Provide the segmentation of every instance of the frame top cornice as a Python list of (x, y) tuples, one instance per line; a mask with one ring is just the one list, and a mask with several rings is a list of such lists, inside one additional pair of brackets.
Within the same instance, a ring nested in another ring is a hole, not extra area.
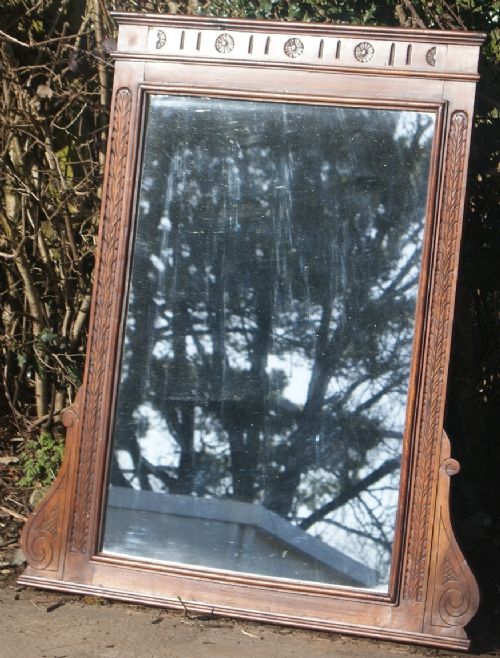
[(251, 20), (173, 15), (160, 16), (156, 15), (117, 12), (112, 14), (120, 27), (117, 49), (114, 55), (117, 59), (156, 59), (202, 61), (263, 65), (336, 70), (340, 72), (371, 73), (389, 75), (476, 80), (478, 50), (485, 37), (483, 33), (358, 26)]

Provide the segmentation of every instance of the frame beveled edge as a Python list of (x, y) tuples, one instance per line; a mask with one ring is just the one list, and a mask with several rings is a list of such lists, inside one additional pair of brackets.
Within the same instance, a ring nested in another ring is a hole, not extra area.
[[(440, 158), (441, 181), (436, 184), (441, 191), (441, 208), (437, 211), (440, 236), (432, 250), (434, 265), (430, 267), (432, 278), (427, 287), (431, 293), (424, 305), (438, 310), (439, 318), (433, 317), (441, 332), (433, 334), (432, 319), (425, 331), (426, 368), (440, 373), (430, 388), (436, 395), (433, 408), (424, 387), (416, 404), (422, 430), (428, 438), (424, 447), (416, 443), (409, 467), (409, 482), (422, 480), (431, 488), (431, 500), (424, 504), (415, 492), (410, 497), (409, 518), (417, 517), (417, 540), (411, 538), (411, 531), (401, 540), (404, 550), (400, 595), (395, 607), (410, 606), (412, 613), (421, 610), (425, 618), (419, 631), (405, 630), (401, 624), (393, 628), (346, 625), (340, 621), (323, 621), (251, 612), (232, 607), (229, 611), (220, 605), (208, 607), (219, 609), (222, 614), (314, 628), (319, 628), (453, 648), (467, 648), (469, 642), (460, 627), (474, 614), (477, 604), (477, 587), (454, 540), (449, 522), (448, 499), (449, 469), (444, 468), (445, 484), (441, 467), (439, 479), (435, 467), (440, 448), (435, 435), (442, 426), (453, 296), (456, 276), (466, 158), (470, 133), (470, 119), (465, 112), (454, 111), (445, 123), (448, 128), (443, 140), (447, 153)], [(73, 591), (90, 590), (102, 596), (180, 607), (174, 600), (150, 595), (74, 582), (69, 573), (64, 575), (64, 557), (80, 551), (71, 550), (72, 538), (67, 536), (74, 504), (66, 504), (72, 497), (78, 463), (82, 463), (82, 456), (77, 460), (81, 435), (79, 428), (84, 420), (89, 394), (87, 387), (78, 397), (85, 407), (68, 432), (68, 448), (63, 468), (50, 493), (27, 524), (23, 539), (30, 567), (19, 583)], [(110, 217), (109, 206), (114, 206), (115, 220), (110, 223), (118, 225), (130, 214), (133, 199), (122, 199), (113, 175), (113, 157), (118, 167), (130, 175), (131, 154), (137, 152), (138, 141), (135, 136), (125, 138), (131, 131), (131, 115), (137, 125), (138, 89), (129, 89), (115, 84), (111, 139), (108, 154), (108, 170), (101, 225), (101, 243), (98, 272), (110, 270), (108, 257), (113, 258), (118, 248), (115, 242), (106, 242), (105, 231)], [(53, 536), (52, 549), (56, 562), (37, 559), (37, 548), (47, 540), (48, 535)], [(443, 626), (442, 609), (447, 614), (457, 599), (457, 581), (465, 585), (467, 606), (453, 606)], [(108, 559), (99, 557), (89, 547), (80, 553), (80, 561), (97, 564)], [(424, 537), (424, 565), (421, 570), (418, 555), (412, 557), (411, 546), (418, 546), (418, 537)], [(445, 570), (438, 587), (428, 588), (429, 575), (434, 582), (444, 563), (453, 565)], [(447, 529), (436, 536), (436, 524), (430, 524), (432, 509)], [(96, 280), (92, 318), (99, 315), (99, 288)], [(335, 588), (335, 596), (345, 601), (351, 596), (339, 588)], [(353, 598), (369, 603), (364, 592), (354, 591)], [(84, 511), (83, 535), (88, 533), (88, 511)], [(207, 610), (201, 602), (189, 601), (193, 609)], [(84, 386), (88, 386), (93, 374), (92, 368), (86, 368), (87, 374)], [(128, 240), (123, 232), (115, 239), (122, 244)], [(378, 597), (379, 605), (393, 605), (385, 599)], [(92, 442), (93, 434), (83, 438), (83, 444)], [(427, 524), (421, 522), (422, 509), (427, 515)], [(437, 613), (429, 613), (433, 605)], [(446, 634), (452, 628), (453, 636)], [(435, 593), (443, 590), (440, 597)]]

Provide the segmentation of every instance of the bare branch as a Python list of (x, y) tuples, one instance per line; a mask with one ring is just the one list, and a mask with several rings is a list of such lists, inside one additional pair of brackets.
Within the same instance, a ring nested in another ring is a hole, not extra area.
[(400, 465), (400, 459), (388, 459), (380, 466), (373, 471), (368, 475), (350, 486), (344, 487), (340, 495), (329, 502), (321, 506), (299, 524), (302, 529), (307, 530), (315, 523), (321, 520), (328, 514), (341, 507), (384, 477), (395, 471)]

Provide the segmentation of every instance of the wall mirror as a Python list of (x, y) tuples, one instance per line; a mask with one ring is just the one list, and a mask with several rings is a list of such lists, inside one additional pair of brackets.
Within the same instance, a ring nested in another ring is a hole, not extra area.
[(115, 423), (103, 541), (105, 552), (319, 582), (388, 589), (399, 489), (399, 475), (434, 121), (432, 113), (167, 95), (148, 96), (136, 228)]
[(446, 380), (478, 50), (483, 35), (473, 34), (125, 14), (116, 14), (119, 31), (107, 167), (86, 375), (74, 406), (64, 414), (68, 435), (65, 462), (52, 490), (28, 522), (23, 539), (29, 565), (21, 583), (238, 617), (457, 648), (469, 646), (464, 627), (478, 607), (478, 589), (454, 538), (449, 515), (449, 479), (458, 469), (443, 428)]

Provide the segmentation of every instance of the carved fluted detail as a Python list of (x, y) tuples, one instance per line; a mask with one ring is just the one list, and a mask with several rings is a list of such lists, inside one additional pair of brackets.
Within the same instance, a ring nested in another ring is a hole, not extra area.
[(466, 164), (466, 151), (468, 127), (468, 118), (466, 112), (458, 111), (451, 116), (447, 147), (443, 202), (434, 286), (430, 314), (433, 320), (429, 329), (428, 352), (424, 376), (425, 386), (423, 398), (416, 463), (408, 547), (408, 553), (403, 594), (405, 599), (421, 602), (424, 596), (425, 576), (428, 558), (429, 526), (432, 513), (435, 470), (434, 465), (442, 429), (447, 358), (455, 275), (464, 173)]
[(129, 143), (132, 96), (129, 89), (123, 88), (116, 93), (114, 106), (109, 157), (107, 192), (104, 206), (105, 210), (100, 246), (99, 268), (96, 274), (97, 288), (95, 292), (94, 322), (91, 339), (91, 358), (88, 368), (87, 388), (86, 392), (83, 434), (87, 438), (82, 443), (79, 457), (78, 476), (74, 513), (70, 544), (71, 551), (85, 553), (87, 549), (91, 501), (95, 470), (95, 452), (101, 425), (106, 371), (109, 359), (112, 310), (115, 300), (114, 287), (124, 195), (126, 184), (126, 171)]

